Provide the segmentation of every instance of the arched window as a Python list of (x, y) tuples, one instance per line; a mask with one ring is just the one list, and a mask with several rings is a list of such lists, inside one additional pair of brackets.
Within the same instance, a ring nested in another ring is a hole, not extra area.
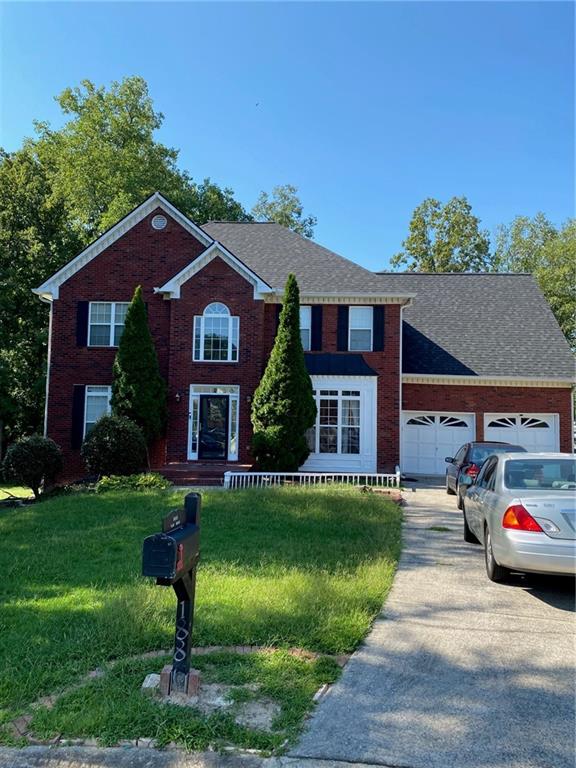
[(239, 318), (231, 315), (227, 306), (219, 302), (213, 302), (208, 305), (201, 316), (194, 316), (194, 343), (193, 360), (198, 361), (225, 362), (236, 362), (238, 358), (239, 324)]

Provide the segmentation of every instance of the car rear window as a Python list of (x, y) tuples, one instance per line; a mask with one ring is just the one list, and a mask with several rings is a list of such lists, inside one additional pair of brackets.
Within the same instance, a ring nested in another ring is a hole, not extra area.
[(541, 459), (510, 460), (505, 463), (504, 484), (506, 488), (515, 490), (528, 489), (539, 489), (569, 491), (576, 489), (576, 460), (568, 458), (546, 459)]
[(476, 445), (471, 448), (469, 461), (477, 465), (481, 465), (489, 455), (496, 453), (522, 451), (526, 450), (519, 446), (507, 445)]

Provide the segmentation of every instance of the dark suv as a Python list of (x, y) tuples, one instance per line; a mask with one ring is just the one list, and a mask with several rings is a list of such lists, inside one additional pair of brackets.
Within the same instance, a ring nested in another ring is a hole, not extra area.
[(460, 448), (454, 457), (446, 457), (445, 461), (449, 464), (446, 471), (446, 490), (449, 495), (457, 494), (457, 505), (459, 509), (463, 509), (463, 498), (468, 486), (473, 484), (486, 458), (492, 454), (504, 452), (527, 452), (523, 447), (502, 442), (486, 442), (473, 442), (467, 443)]

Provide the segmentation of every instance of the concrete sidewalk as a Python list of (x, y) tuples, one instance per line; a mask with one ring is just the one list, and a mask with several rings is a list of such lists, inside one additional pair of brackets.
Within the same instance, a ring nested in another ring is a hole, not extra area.
[[(292, 756), (411, 768), (574, 768), (574, 640), (573, 601), (574, 581), (544, 577), (516, 577), (510, 585), (493, 585), (485, 576), (482, 548), (463, 543), (461, 515), (443, 489), (435, 488), (406, 494), (404, 539), (405, 547), (395, 582), (383, 614), (375, 624), (364, 646), (352, 657), (341, 678), (319, 706)], [(449, 532), (431, 530), (431, 526), (449, 527)]]

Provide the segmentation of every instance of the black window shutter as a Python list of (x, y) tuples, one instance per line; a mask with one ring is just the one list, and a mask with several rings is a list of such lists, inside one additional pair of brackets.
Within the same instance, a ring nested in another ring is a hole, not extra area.
[(384, 333), (385, 313), (385, 309), (384, 305), (377, 305), (373, 307), (373, 351), (384, 351)]
[(311, 351), (321, 351), (322, 347), (322, 312), (323, 308), (322, 305), (313, 305), (311, 309)]
[(85, 398), (85, 385), (74, 385), (73, 389), (72, 410), (71, 449), (79, 449), (82, 444), (84, 428)]
[(348, 339), (349, 317), (349, 310), (348, 306), (340, 305), (338, 306), (337, 329), (337, 351), (348, 351)]
[(77, 306), (76, 342), (78, 347), (83, 347), (87, 346), (88, 338), (88, 326), (89, 306), (89, 302), (85, 301), (78, 301)]

